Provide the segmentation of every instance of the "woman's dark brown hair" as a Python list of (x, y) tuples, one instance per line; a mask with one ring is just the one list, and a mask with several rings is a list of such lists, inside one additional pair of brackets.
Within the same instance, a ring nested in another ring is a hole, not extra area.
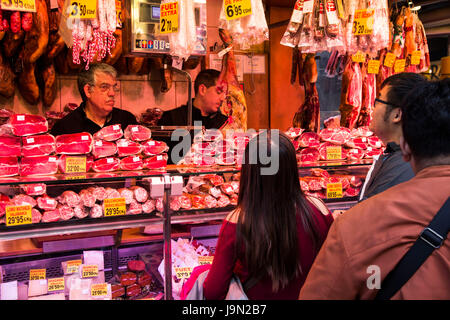
[[(297, 162), (294, 146), (287, 136), (277, 130), (270, 130), (259, 134), (250, 141), (245, 150), (241, 172), (238, 202), (239, 217), (237, 224), (237, 255), (246, 265), (251, 276), (261, 278), (268, 275), (272, 280), (272, 288), (274, 292), (285, 287), (289, 282), (301, 273), (296, 215), (300, 215), (300, 219), (304, 229), (311, 239), (316, 252), (320, 249), (321, 240), (312, 210), (309, 206), (300, 187)], [(272, 160), (278, 161), (278, 169), (276, 173), (271, 175), (263, 175), (261, 169), (271, 166), (259, 157), (261, 147)]]

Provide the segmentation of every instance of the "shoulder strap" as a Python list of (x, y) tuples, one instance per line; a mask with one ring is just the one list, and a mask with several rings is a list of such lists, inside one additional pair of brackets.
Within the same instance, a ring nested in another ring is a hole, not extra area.
[(419, 237), (413, 245), (394, 268), (387, 276), (383, 282), (381, 288), (377, 294), (375, 300), (388, 300), (405, 284), (432, 253), (434, 250), (439, 248), (447, 237), (447, 235), (450, 229), (450, 197), (447, 200), (437, 213), (431, 222), (421, 233)]
[(330, 212), (328, 208), (327, 208), (325, 204), (321, 199), (311, 196), (306, 196), (307, 200), (315, 206), (323, 215), (327, 215), (331, 213)]

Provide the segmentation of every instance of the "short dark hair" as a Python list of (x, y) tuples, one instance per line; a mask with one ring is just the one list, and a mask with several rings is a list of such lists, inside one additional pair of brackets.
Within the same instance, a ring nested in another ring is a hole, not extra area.
[(196, 78), (194, 84), (194, 88), (195, 94), (198, 94), (199, 86), (202, 84), (206, 86), (208, 88), (212, 86), (216, 85), (217, 79), (218, 79), (220, 75), (220, 71), (213, 69), (207, 69), (200, 71)]
[(100, 72), (109, 74), (115, 78), (117, 77), (117, 73), (116, 69), (112, 66), (105, 63), (94, 63), (96, 64), (91, 64), (89, 69), (81, 71), (78, 75), (77, 81), (78, 87), (79, 92), (84, 102), (87, 100), (84, 90), (84, 85), (88, 84), (92, 86), (95, 85), (95, 76), (96, 72)]
[(427, 80), (419, 74), (415, 73), (408, 72), (404, 72), (393, 75), (385, 79), (381, 85), (380, 90), (386, 86), (391, 87), (387, 94), (387, 100), (390, 104), (386, 106), (386, 112), (384, 116), (384, 120), (387, 120), (389, 116), (393, 109), (397, 107), (402, 108), (403, 100), (415, 86), (419, 83), (425, 82)]
[(450, 156), (450, 78), (437, 81), (427, 81), (423, 84), (417, 85), (406, 97), (402, 109), (402, 126), (404, 138), (408, 144), (414, 157), (421, 159), (428, 159), (440, 156)]

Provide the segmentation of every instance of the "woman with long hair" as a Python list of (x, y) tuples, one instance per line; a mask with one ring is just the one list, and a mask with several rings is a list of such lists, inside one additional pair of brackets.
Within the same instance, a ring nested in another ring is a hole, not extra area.
[[(241, 281), (249, 299), (297, 299), (308, 272), (326, 236), (333, 219), (330, 213), (319, 199), (307, 199), (300, 188), (297, 162), (294, 146), (288, 137), (277, 130), (269, 130), (257, 135), (246, 145), (241, 171), (239, 193), (237, 208), (226, 217), (221, 228), (212, 265), (203, 285), (203, 293), (206, 299), (225, 299), (233, 273), (237, 275)], [(319, 208), (311, 202), (318, 202)], [(277, 168), (273, 173), (268, 169)]]

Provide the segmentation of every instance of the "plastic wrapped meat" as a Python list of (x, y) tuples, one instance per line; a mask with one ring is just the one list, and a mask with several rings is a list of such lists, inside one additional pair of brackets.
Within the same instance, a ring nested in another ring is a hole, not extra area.
[(103, 216), (103, 210), (101, 205), (96, 204), (90, 209), (89, 216), (92, 218), (99, 218)]
[(30, 196), (21, 194), (14, 196), (11, 201), (14, 205), (30, 205), (33, 207), (35, 207), (37, 203), (35, 199)]
[(48, 125), (47, 120), (43, 117), (38, 115), (24, 114), (15, 114), (11, 116), (8, 122), (11, 127), (12, 133), (17, 136), (26, 136), (39, 134), (44, 133), (48, 131)]
[(11, 136), (7, 135), (0, 135), (0, 156), (5, 157), (20, 156), (21, 154), (21, 139), (18, 137)]
[(116, 143), (102, 140), (95, 140), (93, 145), (92, 154), (96, 159), (105, 157), (114, 156), (117, 152), (117, 147)]
[(48, 211), (46, 211), (43, 213), (41, 221), (44, 222), (55, 222), (61, 219), (60, 214), (60, 213), (58, 209), (54, 210)]
[(319, 147), (320, 143), (320, 137), (317, 133), (313, 132), (303, 132), (298, 139), (299, 146), (302, 147), (315, 148)]
[(89, 187), (87, 190), (94, 196), (96, 200), (103, 201), (105, 198), (106, 200), (106, 190), (104, 187), (98, 186), (100, 187)]
[(154, 156), (144, 159), (144, 167), (147, 169), (165, 169), (167, 166), (167, 162), (168, 158), (167, 154), (161, 154)]
[(84, 161), (85, 158), (86, 160), (86, 168), (85, 172), (89, 172), (89, 171), (93, 165), (94, 161), (93, 157), (91, 155), (81, 156), (65, 155), (61, 155), (58, 160), (58, 164), (59, 170), (61, 173), (66, 173), (67, 165), (67, 158), (78, 158), (82, 161)]
[(87, 154), (91, 152), (92, 148), (93, 140), (92, 135), (86, 132), (81, 133), (67, 134), (56, 136), (56, 153), (61, 154)]
[(58, 204), (58, 202), (57, 200), (46, 195), (39, 197), (36, 199), (38, 208), (39, 208), (45, 211), (51, 211), (56, 209)]
[(74, 218), (74, 212), (73, 208), (67, 205), (59, 205), (58, 208), (60, 215), (61, 220), (65, 220), (63, 221), (70, 220), (73, 216)]
[(87, 207), (92, 207), (95, 205), (96, 201), (96, 199), (93, 193), (87, 189), (83, 189), (85, 190), (81, 190), (79, 194), (80, 200), (80, 204)]
[(303, 162), (314, 162), (318, 161), (320, 157), (319, 150), (316, 148), (305, 148), (300, 151), (300, 161)]
[(146, 189), (142, 187), (138, 186), (134, 186), (129, 189), (134, 193), (134, 199), (137, 201), (142, 203), (147, 201), (149, 196), (149, 195)]
[(151, 130), (148, 128), (144, 126), (140, 125), (128, 125), (124, 131), (124, 137), (127, 139), (138, 142), (145, 141), (149, 140), (151, 137)]
[(70, 207), (74, 207), (79, 205), (81, 203), (81, 199), (79, 195), (73, 191), (69, 190), (65, 190), (59, 197), (59, 202)]
[(191, 200), (190, 195), (185, 193), (179, 197), (181, 209), (183, 209), (188, 210), (192, 208), (192, 204)]
[(0, 157), (0, 176), (5, 177), (18, 175), (19, 173), (20, 166), (19, 165), (18, 157), (16, 156), (4, 156)]
[(104, 127), (96, 133), (94, 135), (94, 139), (99, 139), (107, 141), (115, 141), (119, 139), (123, 136), (123, 131), (120, 124), (114, 124), (116, 125), (112, 125)]
[(113, 188), (108, 187), (105, 189), (106, 195), (106, 199), (111, 199), (120, 198), (121, 196), (118, 190), (117, 190)]
[(351, 149), (348, 151), (347, 158), (350, 160), (359, 160), (363, 159), (365, 155), (365, 151), (361, 149)]
[(125, 157), (127, 156), (140, 154), (142, 150), (142, 146), (137, 142), (130, 140), (125, 139), (121, 139), (116, 141), (117, 149), (119, 158), (120, 157)]
[(120, 165), (120, 161), (118, 158), (112, 157), (108, 157), (106, 158), (102, 158), (95, 161), (94, 160), (93, 169), (96, 172), (108, 172), (115, 171), (119, 170)]
[(359, 149), (363, 150), (367, 149), (367, 147), (368, 141), (366, 137), (354, 137), (356, 138), (352, 138), (345, 143), (345, 146), (351, 148), (355, 149)]
[(42, 218), (42, 214), (39, 211), (39, 210), (33, 208), (32, 211), (32, 223), (38, 223), (40, 222)]
[(42, 183), (39, 183), (35, 184), (21, 185), (21, 188), (27, 195), (32, 196), (38, 196), (42, 195), (46, 193), (46, 185)]
[(78, 206), (73, 208), (75, 218), (82, 219), (88, 216), (89, 214), (90, 209), (91, 208), (82, 206)]
[(52, 175), (57, 173), (58, 169), (58, 161), (57, 157), (53, 156), (34, 156), (32, 157), (22, 157), (20, 165), (20, 176), (39, 175)]
[(150, 213), (154, 211), (156, 207), (156, 201), (151, 199), (150, 199), (143, 203), (142, 205), (142, 209), (144, 213)]
[(43, 135), (38, 135), (26, 137), (22, 137), (22, 155), (24, 156), (47, 155), (49, 155), (55, 152), (55, 144), (56, 140), (54, 136), (49, 134)]
[(149, 140), (142, 145), (144, 154), (148, 156), (158, 155), (159, 154), (167, 152), (169, 148), (165, 142), (153, 140)]
[(123, 170), (140, 170), (144, 168), (144, 163), (141, 157), (137, 155), (131, 155), (133, 156), (126, 157), (120, 160), (120, 169)]
[(140, 214), (143, 212), (142, 205), (135, 200), (133, 200), (127, 207), (126, 215), (133, 215)]
[(222, 208), (230, 205), (231, 202), (230, 201), (229, 197), (228, 197), (225, 195), (222, 194), (218, 197), (217, 202), (217, 206)]

